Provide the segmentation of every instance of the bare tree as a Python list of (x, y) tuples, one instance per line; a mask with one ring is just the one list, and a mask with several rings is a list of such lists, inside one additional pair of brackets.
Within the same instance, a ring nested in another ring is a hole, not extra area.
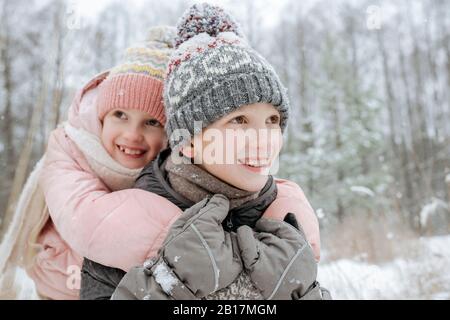
[(0, 239), (6, 231), (11, 221), (23, 186), (26, 180), (33, 146), (34, 138), (39, 128), (41, 121), (40, 121), (43, 113), (46, 93), (46, 84), (44, 80), (42, 87), (40, 96), (34, 107), (32, 116), (30, 120), (30, 124), (25, 144), (20, 154), (15, 171), (14, 179), (7, 204), (6, 212), (0, 226)]
[[(14, 135), (14, 120), (12, 112), (12, 97), (14, 89), (12, 63), (11, 40), (11, 28), (9, 19), (12, 3), (9, 1), (4, 0), (2, 3), (0, 25), (0, 56), (3, 83), (4, 95), (4, 106), (2, 118), (2, 134), (4, 139), (6, 162), (9, 169), (15, 160)], [(8, 181), (12, 175), (12, 170), (8, 170), (6, 177)]]

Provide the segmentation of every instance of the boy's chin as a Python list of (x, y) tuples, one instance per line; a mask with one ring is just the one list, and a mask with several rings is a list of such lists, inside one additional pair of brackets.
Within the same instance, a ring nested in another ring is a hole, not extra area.
[(258, 192), (262, 190), (267, 182), (269, 176), (265, 175), (260, 175), (260, 176), (250, 179), (238, 179), (232, 183), (235, 187), (240, 189), (243, 190), (251, 192)]

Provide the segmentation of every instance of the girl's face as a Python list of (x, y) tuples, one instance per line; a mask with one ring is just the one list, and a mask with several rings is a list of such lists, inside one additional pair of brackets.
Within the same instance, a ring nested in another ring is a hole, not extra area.
[(144, 167), (147, 163), (154, 159), (162, 148), (166, 147), (167, 140), (164, 128), (158, 121), (154, 119), (147, 113), (138, 110), (130, 109), (113, 109), (104, 117), (101, 138), (102, 143), (111, 157), (124, 166), (131, 169), (136, 169)]
[(194, 136), (193, 143), (194, 148), (183, 148), (183, 153), (188, 156), (194, 155), (194, 162), (216, 177), (240, 189), (254, 192), (261, 191), (268, 179), (269, 171), (277, 158), (282, 146), (282, 135), (280, 125), (280, 114), (271, 104), (263, 103), (258, 103), (244, 106), (218, 120), (206, 128), (201, 133)]

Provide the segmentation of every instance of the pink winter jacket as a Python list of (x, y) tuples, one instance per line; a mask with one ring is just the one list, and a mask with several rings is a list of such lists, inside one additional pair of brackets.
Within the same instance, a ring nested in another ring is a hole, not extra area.
[[(44, 169), (40, 179), (40, 185), (43, 189), (50, 216), (37, 241), (45, 248), (37, 255), (36, 264), (30, 272), (39, 293), (52, 299), (78, 299), (79, 289), (79, 280), (73, 270), (81, 270), (82, 256), (104, 265), (119, 268), (127, 272), (131, 267), (141, 264), (150, 257), (155, 256), (171, 225), (182, 212), (179, 208), (166, 199), (152, 193), (138, 189), (129, 189), (111, 192), (92, 170), (81, 152), (65, 133), (63, 127), (53, 131), (49, 139)], [(276, 179), (278, 194), (276, 199), (265, 212), (264, 216), (282, 220), (288, 211), (295, 214), (313, 248), (317, 261), (320, 257), (320, 241), (318, 221), (312, 208), (298, 185), (286, 180)], [(97, 85), (105, 79), (108, 73), (103, 73), (91, 80), (76, 96), (69, 110), (68, 122), (73, 126), (84, 129), (99, 135), (101, 129), (96, 114), (95, 102)]]

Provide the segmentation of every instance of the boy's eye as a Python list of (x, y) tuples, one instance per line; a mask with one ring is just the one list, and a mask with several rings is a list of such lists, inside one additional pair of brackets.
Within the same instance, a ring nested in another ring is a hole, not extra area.
[(120, 119), (126, 119), (126, 114), (124, 112), (120, 111), (115, 111), (114, 114), (114, 116)]
[(237, 124), (241, 124), (245, 123), (245, 117), (241, 116), (240, 116), (233, 118), (230, 122), (230, 123)]
[(146, 125), (156, 127), (160, 127), (162, 126), (160, 122), (158, 120), (154, 119), (151, 119), (146, 121)]
[(274, 115), (269, 118), (269, 122), (272, 124), (280, 124), (280, 117), (278, 115)]

